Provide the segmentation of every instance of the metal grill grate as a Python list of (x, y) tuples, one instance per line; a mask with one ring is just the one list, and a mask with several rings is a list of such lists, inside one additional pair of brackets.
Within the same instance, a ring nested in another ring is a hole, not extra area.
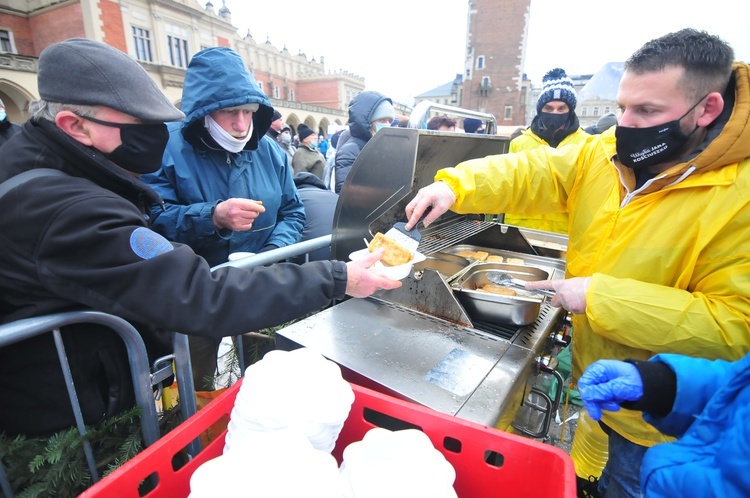
[(512, 341), (515, 335), (519, 332), (520, 328), (516, 326), (495, 324), (487, 322), (474, 320), (473, 323), (475, 329), (489, 333), (507, 340)]
[(497, 223), (474, 220), (462, 219), (457, 222), (438, 228), (434, 231), (427, 232), (423, 232), (421, 241), (417, 251), (426, 255), (438, 252), (459, 242), (473, 235), (496, 225)]

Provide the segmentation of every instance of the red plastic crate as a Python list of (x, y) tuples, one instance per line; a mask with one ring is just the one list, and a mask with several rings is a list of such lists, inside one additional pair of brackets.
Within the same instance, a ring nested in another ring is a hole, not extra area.
[[(369, 429), (380, 426), (393, 430), (408, 428), (420, 428), (456, 470), (455, 490), (460, 498), (535, 496), (575, 498), (576, 494), (575, 474), (572, 460), (565, 452), (555, 447), (444, 414), (422, 406), (385, 395), (351, 383), (356, 397), (349, 416), (339, 437), (333, 454), (340, 463), (343, 450), (349, 443), (361, 440)], [(151, 498), (176, 498), (189, 496), (189, 478), (198, 466), (222, 453), (226, 432), (223, 433), (188, 463), (175, 471), (172, 466), (172, 459), (211, 425), (230, 414), (241, 383), (240, 381), (188, 420), (81, 495), (88, 498), (99, 497), (139, 498), (138, 485), (153, 473), (159, 478), (156, 487), (144, 496)]]

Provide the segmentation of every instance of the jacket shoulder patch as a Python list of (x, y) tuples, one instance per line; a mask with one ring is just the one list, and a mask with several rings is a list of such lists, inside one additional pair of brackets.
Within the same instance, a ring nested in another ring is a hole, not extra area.
[(150, 259), (173, 250), (172, 244), (163, 236), (145, 227), (138, 227), (132, 233), (130, 239), (131, 248), (136, 255), (144, 259)]

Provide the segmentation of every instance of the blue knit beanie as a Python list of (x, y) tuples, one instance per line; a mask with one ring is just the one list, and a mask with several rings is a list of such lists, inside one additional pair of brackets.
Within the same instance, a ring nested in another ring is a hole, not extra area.
[(543, 88), (537, 102), (537, 114), (539, 114), (544, 105), (551, 101), (557, 100), (565, 102), (572, 113), (575, 109), (577, 100), (573, 83), (562, 68), (555, 68), (546, 73), (543, 78)]

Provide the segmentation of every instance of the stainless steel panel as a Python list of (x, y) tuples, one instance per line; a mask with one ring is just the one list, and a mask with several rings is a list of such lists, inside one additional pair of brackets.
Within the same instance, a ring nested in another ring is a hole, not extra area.
[[(437, 134), (431, 131), (401, 128), (386, 128), (376, 133), (359, 154), (346, 179), (339, 198), (334, 216), (332, 239), (332, 254), (335, 259), (346, 260), (350, 253), (362, 248), (362, 238), (370, 238), (379, 231), (384, 233), (396, 222), (405, 220), (405, 207), (418, 189), (433, 182), (435, 173), (442, 168), (454, 166), (462, 161), (507, 152), (510, 140), (500, 136), (454, 133)], [(440, 218), (441, 222), (461, 217), (449, 211)]]
[(456, 299), (453, 291), (445, 280), (436, 270), (416, 271), (402, 280), (402, 286), (396, 289), (376, 292), (375, 296), (385, 301), (396, 304), (400, 304), (410, 309), (435, 317), (444, 319), (460, 325), (471, 326), (472, 322), (462, 306)]
[[(276, 332), (293, 343), (315, 350), (345, 368), (385, 386), (400, 396), (448, 414), (457, 414), (476, 390), (488, 377), (509, 349), (518, 348), (507, 341), (475, 330), (465, 329), (443, 321), (374, 299), (352, 299)], [(495, 372), (499, 385), (492, 387), (496, 398), (485, 402), (482, 417), (486, 421), (500, 416), (496, 412), (506, 391), (510, 388), (513, 366), (504, 364), (503, 372)]]

